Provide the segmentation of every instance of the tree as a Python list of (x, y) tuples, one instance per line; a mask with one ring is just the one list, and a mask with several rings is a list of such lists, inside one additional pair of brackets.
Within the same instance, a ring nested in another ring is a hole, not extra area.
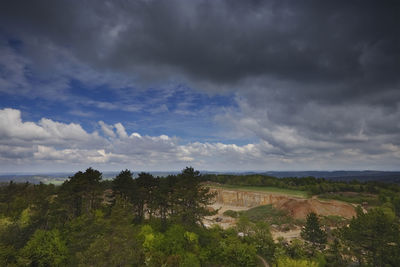
[(96, 210), (91, 214), (84, 214), (67, 222), (62, 229), (68, 248), (70, 253), (68, 257), (68, 263), (72, 266), (78, 266), (78, 260), (76, 257), (76, 253), (86, 251), (93, 242), (99, 237), (103, 234), (109, 232), (111, 227), (115, 227), (116, 223), (111, 223), (111, 220), (105, 217), (104, 213), (100, 210)]
[(132, 172), (126, 169), (126, 170), (120, 172), (112, 181), (112, 187), (114, 199), (114, 205), (116, 200), (118, 197), (118, 201), (122, 201), (123, 205), (126, 206), (130, 203), (132, 203), (136, 192), (135, 193), (136, 186), (134, 182), (133, 176)]
[(306, 258), (307, 256), (307, 252), (303, 242), (299, 239), (294, 239), (291, 243), (287, 245), (285, 249), (287, 255), (294, 259), (299, 259)]
[(112, 266), (139, 266), (143, 265), (141, 246), (137, 237), (135, 230), (132, 225), (117, 225), (112, 228), (112, 231), (108, 232), (104, 231), (92, 242), (87, 250), (83, 252), (78, 252), (77, 255), (79, 262), (79, 266), (105, 266), (103, 267)]
[(212, 214), (206, 207), (214, 202), (215, 194), (209, 192), (209, 187), (204, 187), (201, 183), (201, 176), (199, 171), (195, 171), (192, 167), (187, 167), (177, 176), (176, 189), (173, 194), (172, 198), (174, 202), (173, 205), (174, 218), (180, 220), (185, 225), (193, 225), (201, 222), (204, 216)]
[(330, 245), (328, 251), (327, 249), (326, 257), (328, 264), (328, 266), (346, 266), (348, 265), (345, 259), (343, 256), (342, 246), (337, 238), (336, 237)]
[(154, 176), (149, 173), (141, 172), (135, 180), (134, 179), (135, 185), (135, 189), (132, 193), (132, 202), (136, 210), (136, 221), (140, 223), (143, 219), (146, 211), (147, 211), (151, 217), (153, 213), (152, 205), (156, 183)]
[(360, 265), (365, 264), (375, 266), (396, 266), (400, 261), (400, 233), (399, 226), (393, 213), (387, 210), (379, 208), (369, 210), (365, 215), (360, 209), (357, 212), (357, 217), (352, 219), (348, 227), (341, 228), (341, 236), (343, 243), (347, 246), (350, 251), (351, 255), (356, 257)]
[(143, 239), (143, 244), (146, 266), (200, 266), (200, 261), (198, 256), (199, 250), (198, 235), (192, 232), (186, 231), (182, 226), (174, 224), (164, 233), (160, 233), (155, 231), (148, 225), (143, 226), (140, 233)]
[(306, 226), (302, 229), (301, 233), (301, 237), (312, 244), (313, 249), (320, 248), (318, 249), (323, 249), (327, 241), (327, 237), (326, 232), (321, 229), (319, 220), (316, 214), (317, 213), (312, 212), (307, 215)]
[(60, 189), (60, 196), (59, 200), (67, 206), (73, 217), (77, 217), (84, 213), (88, 213), (97, 208), (100, 203), (102, 190), (100, 183), (102, 179), (102, 175), (99, 171), (89, 168), (83, 173), (80, 171), (78, 172), (68, 180), (63, 183)]
[(257, 222), (252, 228), (251, 235), (251, 239), (257, 250), (257, 253), (262, 256), (269, 260), (272, 260), (274, 255), (275, 250), (275, 246), (268, 224), (264, 222)]
[(112, 188), (115, 194), (119, 194), (122, 199), (129, 200), (132, 196), (134, 189), (134, 181), (132, 172), (126, 169), (126, 170), (120, 172), (112, 181)]
[(25, 264), (29, 264), (32, 266), (60, 266), (65, 264), (67, 258), (68, 252), (65, 242), (62, 239), (58, 230), (45, 231), (43, 230), (37, 230), (32, 237), (21, 251), (21, 257), (18, 262)]
[(222, 248), (222, 254), (224, 266), (256, 266), (256, 249), (254, 245), (241, 242), (237, 237), (228, 237), (227, 239), (219, 241)]
[(318, 267), (319, 265), (318, 263), (310, 260), (302, 259), (293, 259), (286, 257), (282, 257), (277, 260), (277, 262), (276, 266), (279, 267)]
[(170, 175), (165, 178), (158, 178), (158, 185), (154, 193), (154, 200), (152, 203), (153, 206), (152, 209), (158, 209), (158, 215), (161, 221), (163, 231), (166, 230), (167, 224), (167, 220), (168, 216), (172, 213), (172, 205), (173, 201), (171, 197), (175, 187), (175, 183), (174, 183), (176, 176)]

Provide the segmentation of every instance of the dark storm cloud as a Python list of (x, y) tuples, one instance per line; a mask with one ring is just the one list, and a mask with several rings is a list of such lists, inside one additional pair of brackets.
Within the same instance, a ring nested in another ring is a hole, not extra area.
[(0, 6), (1, 32), (6, 36), (21, 40), (25, 45), (25, 54), (45, 69), (51, 69), (53, 60), (49, 54), (49, 47), (66, 51), (81, 62), (99, 71), (121, 72), (136, 77), (138, 82), (177, 80), (201, 90), (212, 92), (231, 90), (236, 94), (240, 112), (227, 114), (224, 121), (236, 126), (246, 134), (250, 132), (288, 154), (306, 150), (315, 151), (349, 149), (375, 154), (382, 150), (381, 145), (399, 150), (400, 140), (400, 18), (400, 2), (396, 1), (177, 1), (4, 1)]
[(381, 2), (373, 1), (184, 1), (79, 1), (9, 1), (1, 6), (3, 31), (13, 33), (17, 30), (44, 43), (50, 42), (71, 51), (77, 56), (96, 66), (129, 70), (156, 68), (174, 72), (178, 71), (197, 79), (229, 85), (246, 77), (265, 75), (308, 83), (345, 82), (352, 90), (342, 88), (339, 93), (347, 96), (356, 95), (375, 88), (388, 89), (400, 80), (396, 70), (400, 69), (399, 38), (400, 23), (397, 17), (400, 3), (388, 1)]

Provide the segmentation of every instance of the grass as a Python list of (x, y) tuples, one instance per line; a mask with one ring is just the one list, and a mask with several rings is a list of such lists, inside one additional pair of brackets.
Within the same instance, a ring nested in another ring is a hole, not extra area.
[(318, 195), (318, 198), (323, 199), (330, 199), (337, 200), (350, 203), (361, 204), (364, 202), (368, 203), (368, 205), (374, 206), (379, 205), (379, 200), (377, 196), (369, 194), (352, 192), (337, 192), (333, 193), (326, 193)]
[(275, 224), (280, 225), (292, 222), (292, 218), (285, 211), (276, 209), (271, 205), (262, 205), (264, 206), (260, 206), (244, 211), (240, 211), (240, 215), (247, 217), (251, 222), (265, 221), (269, 222), (271, 224)]
[(227, 185), (213, 185), (209, 185), (211, 186), (209, 187), (226, 189), (233, 190), (240, 190), (258, 192), (263, 192), (270, 193), (287, 195), (297, 197), (305, 198), (309, 198), (309, 193), (305, 191), (298, 190), (286, 189), (274, 187), (253, 186), (247, 186)]
[(239, 216), (239, 212), (231, 210), (226, 210), (223, 214), (223, 215), (228, 216), (234, 218), (238, 218)]
[(224, 215), (229, 216), (234, 218), (243, 217), (241, 216), (248, 218), (252, 222), (267, 222), (271, 225), (274, 224), (278, 225), (289, 224), (293, 224), (295, 220), (288, 215), (286, 211), (280, 210), (275, 208), (271, 205), (264, 205), (260, 206), (244, 211), (236, 211), (228, 210), (224, 212)]

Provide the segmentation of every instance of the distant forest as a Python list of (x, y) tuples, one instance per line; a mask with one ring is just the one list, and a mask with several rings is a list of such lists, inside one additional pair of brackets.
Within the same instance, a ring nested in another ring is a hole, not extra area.
[[(217, 175), (236, 175), (240, 176), (245, 175), (261, 175), (279, 178), (289, 178), (287, 177), (300, 178), (308, 177), (323, 178), (329, 180), (346, 182), (355, 181), (363, 182), (368, 181), (376, 181), (388, 183), (395, 183), (400, 184), (400, 171), (280, 171), (258, 172), (217, 172), (201, 171), (202, 174), (206, 175), (210, 174)], [(60, 173), (49, 173), (27, 174), (20, 173), (8, 174), (0, 174), (0, 182), (7, 182), (12, 181), (16, 182), (45, 183), (61, 183), (74, 173), (58, 172)], [(156, 177), (165, 177), (169, 175), (175, 175), (179, 173), (178, 171), (158, 171), (149, 173)], [(119, 172), (110, 171), (108, 172), (103, 172), (102, 175), (103, 179), (113, 179)], [(132, 174), (136, 177), (140, 172)]]

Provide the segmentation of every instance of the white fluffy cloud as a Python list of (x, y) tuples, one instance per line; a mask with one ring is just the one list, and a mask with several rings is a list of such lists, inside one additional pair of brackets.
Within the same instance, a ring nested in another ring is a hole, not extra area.
[[(178, 138), (165, 135), (155, 136), (143, 136), (136, 132), (128, 134), (124, 126), (120, 122), (110, 126), (102, 121), (97, 122), (102, 132), (94, 132), (90, 133), (84, 130), (81, 125), (72, 123), (68, 124), (54, 121), (50, 119), (43, 118), (37, 122), (22, 121), (20, 110), (7, 108), (0, 110), (0, 158), (4, 168), (12, 166), (40, 166), (63, 165), (67, 171), (69, 166), (98, 166), (106, 168), (115, 168), (122, 167), (142, 169), (164, 169), (169, 170), (182, 168), (186, 165), (192, 165), (202, 169), (211, 168), (220, 168), (222, 164), (229, 166), (234, 166), (239, 162), (245, 169), (252, 162), (259, 162), (261, 151), (260, 145), (249, 144), (241, 146), (233, 144), (211, 143), (193, 143), (181, 144)], [(240, 168), (237, 164), (236, 169)]]
[(237, 119), (237, 124), (252, 131), (258, 131), (263, 133), (259, 142), (242, 145), (204, 142), (181, 143), (179, 138), (164, 135), (156, 136), (149, 136), (136, 133), (127, 133), (125, 127), (120, 123), (109, 125), (101, 121), (97, 123), (102, 131), (89, 133), (78, 124), (57, 122), (47, 118), (43, 118), (37, 122), (22, 121), (20, 110), (6, 108), (0, 111), (0, 166), (3, 171), (28, 170), (29, 167), (46, 168), (42, 171), (55, 170), (62, 170), (66, 171), (91, 166), (106, 170), (128, 168), (138, 170), (178, 170), (189, 164), (199, 169), (216, 170), (260, 170), (283, 169), (302, 169), (306, 166), (311, 169), (330, 169), (339, 168), (351, 160), (352, 166), (360, 167), (369, 164), (372, 168), (384, 159), (389, 164), (395, 164), (400, 158), (400, 147), (396, 144), (384, 143), (376, 147), (375, 153), (366, 154), (359, 147), (338, 146), (327, 141), (318, 141), (307, 139), (291, 128), (278, 126), (262, 127), (259, 123), (248, 118)]
[(15, 109), (7, 108), (0, 111), (0, 144), (8, 145), (23, 146), (41, 145), (42, 144), (68, 148), (71, 147), (91, 147), (104, 145), (105, 139), (99, 136), (97, 132), (88, 133), (78, 124), (71, 123), (67, 124), (53, 121), (49, 119), (43, 118), (37, 123), (33, 122), (23, 122), (21, 116), (21, 112)]

